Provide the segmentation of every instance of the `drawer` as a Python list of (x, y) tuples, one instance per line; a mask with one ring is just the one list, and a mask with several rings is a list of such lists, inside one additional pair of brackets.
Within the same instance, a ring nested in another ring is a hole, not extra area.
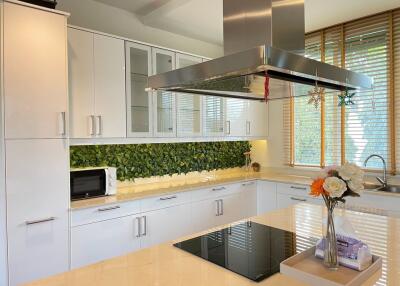
[(306, 185), (293, 184), (279, 183), (277, 185), (277, 192), (281, 194), (292, 195), (296, 195), (308, 197), (310, 192), (310, 186)]
[(236, 184), (224, 185), (219, 185), (212, 187), (195, 191), (192, 192), (192, 201), (199, 201), (224, 196), (241, 193), (242, 189), (242, 185), (239, 183), (234, 183)]
[(126, 202), (118, 204), (119, 203), (105, 205), (91, 208), (79, 209), (71, 211), (71, 227), (93, 223), (95, 222), (102, 221), (134, 214), (140, 213), (141, 209), (140, 200), (136, 200), (134, 201)]
[(185, 204), (186, 203), (190, 203), (191, 199), (191, 192), (187, 191), (188, 192), (183, 192), (171, 194), (167, 194), (162, 196), (155, 197), (142, 200), (141, 205), (142, 212), (145, 212), (154, 210), (161, 209), (177, 205)]
[(307, 203), (319, 205), (323, 204), (322, 200), (319, 200), (310, 196), (289, 195), (282, 194), (278, 194), (277, 197), (277, 205), (278, 209), (285, 208), (300, 203)]

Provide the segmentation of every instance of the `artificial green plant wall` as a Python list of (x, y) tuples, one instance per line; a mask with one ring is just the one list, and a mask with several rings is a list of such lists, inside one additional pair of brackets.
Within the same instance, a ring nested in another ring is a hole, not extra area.
[(220, 169), (235, 167), (240, 167), (245, 165), (245, 158), (243, 153), (250, 150), (250, 143), (246, 141), (239, 141), (237, 142), (207, 142), (185, 143), (147, 144), (123, 145), (100, 145), (78, 146), (71, 146), (70, 151), (70, 163), (72, 168), (81, 167), (110, 166), (118, 168), (118, 180), (128, 180), (143, 177), (157, 176), (178, 173), (187, 173), (193, 171)]

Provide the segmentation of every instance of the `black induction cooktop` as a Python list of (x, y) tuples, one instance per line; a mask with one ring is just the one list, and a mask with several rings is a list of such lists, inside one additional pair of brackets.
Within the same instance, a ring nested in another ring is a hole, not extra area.
[[(258, 282), (280, 271), (280, 263), (286, 259), (296, 254), (297, 244), (296, 242), (300, 237), (293, 233), (279, 229), (252, 222), (245, 222), (240, 224), (174, 244), (174, 246), (179, 248), (243, 276), (252, 280)], [(301, 242), (312, 240), (302, 238)]]

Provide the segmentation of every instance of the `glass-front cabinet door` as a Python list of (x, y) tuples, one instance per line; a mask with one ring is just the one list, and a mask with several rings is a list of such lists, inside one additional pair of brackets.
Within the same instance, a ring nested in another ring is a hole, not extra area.
[[(201, 136), (202, 132), (202, 124), (201, 120), (202, 106), (202, 96), (192, 94), (176, 93), (177, 113), (177, 135), (180, 137), (190, 137)], [(182, 68), (203, 62), (201, 58), (177, 53), (176, 56), (176, 68)]]
[(127, 103), (127, 133), (128, 137), (152, 137), (152, 111), (152, 99), (151, 92), (146, 91), (148, 76), (152, 74), (151, 55), (151, 47), (134, 43), (126, 42), (126, 81)]
[[(172, 137), (176, 136), (176, 104), (175, 93), (171, 92), (161, 91), (157, 91), (153, 93), (154, 118), (155, 126), (155, 130), (154, 134), (158, 137)], [(152, 48), (153, 66), (153, 74), (158, 74), (170, 71), (175, 69), (175, 53), (173, 52), (156, 48)]]
[(203, 96), (203, 118), (204, 122), (203, 125), (204, 135), (209, 136), (224, 136), (224, 129), (225, 117), (224, 110), (225, 110), (224, 106), (225, 102), (224, 98), (212, 96)]

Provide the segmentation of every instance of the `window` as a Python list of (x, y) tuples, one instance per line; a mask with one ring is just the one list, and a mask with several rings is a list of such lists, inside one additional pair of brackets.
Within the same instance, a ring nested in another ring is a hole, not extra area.
[[(286, 151), (290, 154), (289, 164), (293, 166), (322, 166), (340, 164), (346, 161), (350, 161), (362, 165), (366, 157), (372, 154), (379, 154), (385, 158), (390, 169), (394, 172), (396, 168), (396, 162), (400, 164), (400, 156), (396, 149), (396, 144), (400, 146), (400, 132), (395, 129), (396, 122), (400, 123), (400, 111), (395, 114), (395, 110), (400, 110), (400, 10), (395, 10), (319, 31), (306, 35), (306, 46), (305, 53), (307, 57), (368, 75), (374, 79), (374, 91), (360, 91), (354, 97), (354, 105), (342, 107), (338, 105), (338, 92), (326, 90), (322, 101), (317, 108), (310, 104), (308, 93), (313, 87), (295, 84), (292, 88), (292, 92), (297, 96), (284, 103), (284, 125), (285, 129), (289, 127), (290, 132), (285, 134), (289, 147)], [(381, 162), (377, 160), (371, 160), (367, 167), (374, 169), (381, 168)]]

